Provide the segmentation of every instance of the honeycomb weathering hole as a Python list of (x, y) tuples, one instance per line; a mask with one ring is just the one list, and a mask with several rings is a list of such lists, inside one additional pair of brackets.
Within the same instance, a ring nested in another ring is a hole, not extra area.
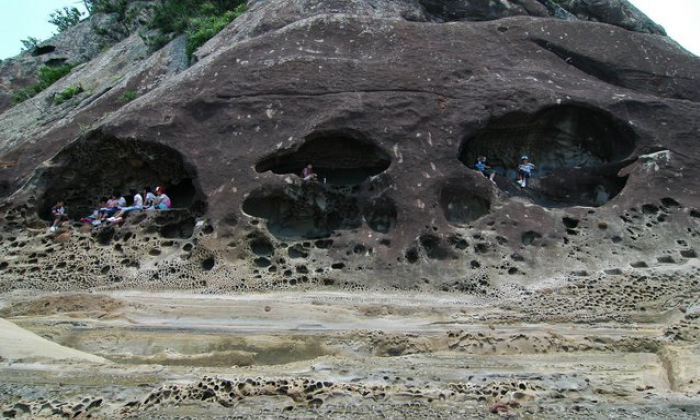
[(303, 168), (309, 163), (313, 164), (314, 168), (320, 179), (325, 179), (329, 184), (338, 185), (360, 184), (370, 177), (381, 173), (388, 169), (391, 163), (391, 157), (382, 149), (358, 133), (351, 131), (344, 132), (332, 132), (318, 133), (308, 136), (303, 143), (293, 148), (280, 150), (262, 159), (256, 166), (256, 171), (260, 173), (270, 171), (276, 174), (300, 174)]
[(522, 193), (510, 183), (497, 182), (499, 186), (511, 195), (526, 195), (539, 204), (551, 207), (561, 207), (582, 205), (596, 207), (602, 205), (621, 192), (626, 183), (626, 178), (617, 177), (618, 171), (628, 164), (635, 147), (636, 135), (629, 126), (605, 112), (582, 106), (565, 105), (548, 108), (534, 114), (514, 112), (492, 121), (476, 135), (463, 141), (458, 157), (466, 166), (473, 167), (479, 155), (488, 157), (495, 172), (512, 180), (517, 179), (517, 169), (522, 155), (527, 155), (536, 166), (530, 187)]
[(196, 170), (185, 162), (181, 153), (165, 145), (131, 139), (126, 140), (95, 133), (91, 137), (85, 138), (66, 147), (52, 160), (51, 165), (37, 174), (35, 180), (39, 198), (39, 215), (44, 218), (49, 218), (50, 207), (60, 198), (66, 200), (70, 217), (76, 218), (90, 214), (98, 205), (100, 197), (108, 197), (116, 191), (126, 195), (131, 188), (142, 192), (145, 186), (164, 186), (167, 194), (171, 199), (174, 208), (189, 210), (196, 215), (202, 215), (206, 210), (206, 199), (198, 187)]
[(470, 224), (489, 213), (490, 209), (490, 201), (487, 199), (476, 194), (463, 185), (453, 182), (445, 184), (440, 192), (439, 202), (447, 221), (454, 225), (461, 226)]
[(367, 205), (363, 211), (364, 217), (369, 227), (376, 232), (387, 233), (397, 224), (398, 213), (394, 201), (387, 197), (380, 197)]
[(32, 55), (35, 56), (39, 56), (51, 53), (55, 51), (56, 51), (56, 47), (51, 45), (46, 45), (44, 46), (38, 46), (32, 51)]
[(254, 191), (244, 202), (242, 206), (243, 212), (250, 216), (266, 219), (268, 230), (275, 236), (280, 238), (303, 239), (313, 239), (326, 238), (337, 230), (344, 230), (357, 228), (362, 225), (362, 214), (355, 198), (344, 194), (331, 191), (320, 185), (309, 184), (303, 187), (292, 187), (267, 191), (262, 189)]

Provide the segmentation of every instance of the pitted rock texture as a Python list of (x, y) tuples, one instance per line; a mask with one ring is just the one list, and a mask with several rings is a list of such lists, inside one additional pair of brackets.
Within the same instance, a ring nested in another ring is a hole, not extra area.
[[(652, 286), (608, 298), (619, 310), (608, 317), (662, 311), (695, 290), (700, 215), (697, 139), (700, 62), (670, 41), (625, 2), (486, 2), (372, 1), (331, 2), (277, 1), (251, 3), (250, 10), (200, 50), (200, 62), (172, 78), (181, 40), (122, 74), (106, 55), (94, 62), (126, 78), (105, 86), (103, 96), (81, 98), (57, 115), (69, 116), (54, 123), (30, 124), (32, 103), (6, 110), (0, 129), (13, 136), (2, 138), (0, 179), (7, 196), (3, 205), (1, 290), (32, 288), (64, 290), (95, 288), (195, 289), (214, 293), (277, 288), (316, 288), (440, 290), (487, 296), (495, 300), (524, 299), (523, 309), (546, 316), (598, 317), (597, 309), (585, 306), (615, 284), (618, 276), (655, 285), (670, 276), (679, 281), (657, 290)], [(64, 229), (52, 235), (42, 231), (49, 207), (59, 196), (67, 199), (72, 219), (85, 215), (108, 191), (164, 185), (177, 207), (172, 211), (131, 213), (123, 225)], [(519, 157), (528, 153), (537, 167), (527, 189), (514, 183)], [(472, 168), (480, 153), (489, 156), (498, 175), (493, 183)], [(136, 86), (143, 95), (125, 106), (114, 99), (129, 86)], [(316, 165), (320, 182), (302, 182), (298, 175), (306, 162)], [(145, 47), (132, 36), (118, 46), (135, 55)], [(70, 83), (95, 71), (92, 65), (70, 75)], [(569, 312), (563, 300), (584, 312)], [(26, 126), (18, 132), (10, 128), (19, 121)], [(621, 21), (647, 22), (639, 27)]]
[[(8, 359), (0, 359), (0, 414), (6, 418), (65, 416), (99, 418), (221, 418), (225, 416), (295, 418), (316, 416), (338, 418), (367, 418), (380, 414), (387, 418), (423, 417), (577, 419), (609, 418), (691, 419), (699, 413), (698, 334), (671, 335), (697, 330), (696, 304), (666, 313), (664, 319), (572, 323), (538, 322), (521, 311), (490, 306), (487, 299), (452, 293), (384, 293), (326, 292), (242, 293), (225, 296), (196, 296), (189, 292), (160, 294), (133, 291), (103, 294), (3, 295), (1, 315), (11, 317), (15, 329), (53, 341), (51, 351), (38, 348), (31, 357), (12, 350), (19, 344), (5, 341), (0, 348)], [(76, 362), (54, 360), (55, 349), (69, 347), (83, 355), (90, 353), (100, 357)]]

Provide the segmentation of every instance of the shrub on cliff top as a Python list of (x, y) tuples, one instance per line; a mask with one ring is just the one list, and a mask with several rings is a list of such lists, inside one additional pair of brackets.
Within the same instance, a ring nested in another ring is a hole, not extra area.
[(211, 0), (203, 2), (199, 0), (165, 0), (154, 7), (153, 16), (149, 25), (149, 29), (155, 29), (164, 34), (185, 34), (187, 38), (186, 47), (188, 59), (191, 59), (193, 52), (223, 29), (227, 25), (245, 11), (246, 4), (245, 0)]
[(82, 14), (76, 7), (65, 7), (62, 9), (58, 9), (51, 13), (50, 16), (49, 23), (56, 25), (59, 33), (64, 31), (78, 24), (81, 20)]

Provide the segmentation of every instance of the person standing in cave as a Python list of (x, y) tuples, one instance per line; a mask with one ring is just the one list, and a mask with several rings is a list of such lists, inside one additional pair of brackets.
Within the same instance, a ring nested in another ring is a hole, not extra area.
[(156, 187), (156, 203), (155, 208), (161, 210), (170, 209), (172, 205), (169, 197), (165, 193), (163, 187)]
[(482, 173), (486, 177), (494, 183), (495, 173), (490, 170), (491, 168), (486, 157), (484, 156), (478, 156), (476, 164), (476, 169)]
[(531, 177), (532, 170), (535, 169), (535, 165), (529, 162), (529, 157), (525, 155), (521, 157), (521, 163), (518, 168), (518, 174), (519, 178), (518, 182), (521, 187), (525, 188), (527, 184), (527, 180)]
[(67, 212), (66, 208), (62, 199), (58, 199), (56, 204), (51, 208), (51, 212), (53, 219), (53, 223), (51, 227), (51, 231), (57, 231), (60, 226), (67, 221)]
[(317, 181), (317, 175), (314, 171), (313, 169), (313, 165), (309, 162), (306, 167), (302, 169), (302, 174), (301, 176), (304, 181)]

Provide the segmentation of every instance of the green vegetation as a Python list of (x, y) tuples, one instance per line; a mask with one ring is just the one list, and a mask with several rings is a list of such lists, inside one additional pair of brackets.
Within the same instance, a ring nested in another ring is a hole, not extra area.
[(245, 0), (211, 0), (203, 2), (199, 0), (165, 0), (154, 8), (152, 18), (148, 26), (150, 29), (157, 30), (162, 34), (171, 34), (170, 39), (175, 35), (186, 34), (186, 49), (187, 55), (190, 60), (194, 51), (218, 33), (227, 25), (245, 11), (246, 7)]
[(31, 37), (29, 37), (26, 39), (21, 40), (22, 46), (23, 44), (22, 51), (29, 51), (33, 50), (38, 47), (38, 43), (40, 42), (37, 38)]
[(124, 18), (126, 16), (128, 8), (128, 0), (90, 0), (90, 1), (85, 2), (91, 4), (87, 7), (91, 14), (96, 12), (109, 14), (113, 13), (117, 13), (120, 17)]
[(139, 93), (137, 91), (131, 90), (127, 90), (119, 97), (119, 101), (124, 103), (132, 101), (137, 98), (139, 97)]
[(38, 82), (26, 88), (16, 90), (13, 96), (13, 102), (16, 104), (24, 101), (38, 94), (69, 73), (76, 65), (64, 65), (66, 66), (54, 67), (42, 66), (37, 70), (36, 75), (38, 79)]
[(81, 123), (79, 123), (79, 130), (81, 135), (84, 134), (86, 134), (91, 128), (91, 124)]
[(78, 24), (81, 20), (82, 14), (77, 8), (73, 7), (72, 8), (64, 7), (62, 10), (60, 9), (55, 10), (54, 12), (50, 14), (50, 18), (48, 22), (57, 26), (59, 33), (64, 31)]
[(69, 87), (55, 95), (54, 100), (54, 104), (59, 105), (85, 91), (81, 85), (76, 85), (78, 86), (73, 86)]

